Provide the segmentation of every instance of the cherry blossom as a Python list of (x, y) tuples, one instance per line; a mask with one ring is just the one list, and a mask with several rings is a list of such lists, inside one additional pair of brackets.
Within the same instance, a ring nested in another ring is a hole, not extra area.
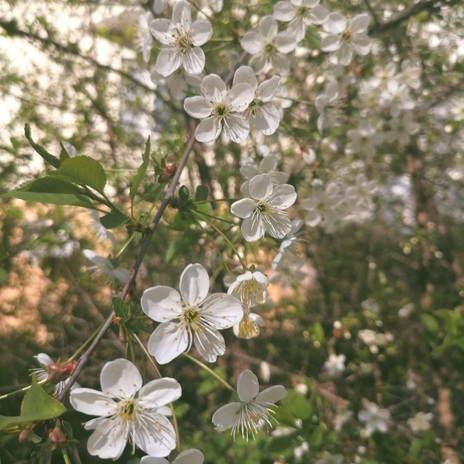
[(365, 424), (364, 432), (366, 436), (368, 436), (377, 431), (385, 433), (388, 428), (388, 422), (390, 418), (390, 412), (386, 409), (381, 408), (376, 404), (365, 399), (363, 401), (364, 410), (363, 408), (358, 414), (358, 419), (366, 423)]
[[(204, 460), (204, 456), (202, 452), (196, 449), (190, 449), (180, 453), (171, 463), (172, 464), (203, 464)], [(148, 456), (146, 456), (141, 459), (140, 464), (170, 464), (168, 460), (164, 458), (159, 458)]]
[(225, 342), (219, 330), (229, 328), (241, 321), (243, 314), (243, 309), (239, 301), (235, 298), (223, 293), (216, 293), (208, 296), (209, 288), (209, 275), (203, 266), (199, 264), (189, 264), (180, 276), (180, 294), (175, 289), (165, 286), (155, 286), (144, 291), (141, 301), (142, 310), (152, 319), (161, 323), (152, 334), (148, 343), (148, 350), (160, 364), (165, 364), (191, 348), (193, 343), (201, 356), (208, 362), (215, 362), (218, 355), (223, 355), (225, 351)]
[(272, 413), (274, 404), (287, 396), (287, 390), (281, 385), (270, 387), (259, 393), (259, 382), (257, 377), (251, 370), (245, 370), (239, 376), (237, 383), (237, 391), (239, 402), (234, 402), (221, 407), (214, 414), (212, 419), (217, 431), (222, 432), (232, 427), (231, 433), (235, 439), (237, 431), (245, 438), (248, 439), (250, 432), (253, 438), (265, 426), (272, 427)]
[(155, 69), (158, 73), (165, 77), (169, 76), (182, 66), (185, 71), (190, 74), (198, 74), (203, 71), (205, 64), (205, 56), (203, 51), (200, 47), (210, 40), (213, 32), (211, 25), (207, 20), (202, 19), (198, 19), (192, 23), (190, 4), (184, 1), (178, 1), (173, 8), (172, 21), (165, 19), (156, 19), (150, 22), (150, 29), (153, 35), (163, 46), (157, 58)]
[(264, 173), (258, 175), (251, 179), (249, 184), (250, 198), (245, 198), (236, 202), (231, 205), (231, 213), (243, 219), (241, 229), (244, 239), (251, 242), (258, 240), (264, 236), (266, 232), (272, 237), (277, 238), (283, 238), (291, 229), (291, 223), (285, 211), (288, 208), (296, 201), (297, 195), (293, 186), (285, 184), (274, 187), (272, 180), (269, 174)]
[(178, 399), (181, 395), (181, 386), (174, 378), (162, 378), (149, 382), (143, 387), (142, 378), (136, 366), (126, 359), (118, 359), (107, 363), (103, 368), (100, 377), (102, 392), (87, 388), (76, 388), (70, 392), (70, 401), (74, 409), (85, 414), (100, 416), (85, 423), (85, 429), (94, 431), (88, 441), (87, 447), (90, 454), (105, 459), (116, 459), (121, 456), (128, 440), (132, 443), (133, 453), (137, 446), (150, 455), (157, 457), (167, 456), (176, 445), (176, 434), (172, 425), (163, 413), (165, 405)]
[(197, 96), (186, 98), (184, 102), (184, 109), (191, 116), (201, 120), (196, 129), (195, 134), (197, 140), (206, 143), (215, 141), (219, 136), (223, 130), (226, 136), (235, 142), (242, 142), (248, 136), (250, 129), (249, 123), (242, 113), (246, 110), (255, 97), (255, 93), (250, 85), (246, 83), (242, 83), (235, 85), (229, 90), (223, 80), (217, 74), (210, 74), (204, 78), (200, 88), (202, 96)]

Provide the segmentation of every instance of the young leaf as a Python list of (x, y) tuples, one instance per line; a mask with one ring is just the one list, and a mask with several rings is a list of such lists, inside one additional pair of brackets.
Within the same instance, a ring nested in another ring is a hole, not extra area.
[(19, 189), (9, 192), (3, 195), (5, 197), (11, 197), (20, 199), (31, 202), (38, 202), (59, 205), (65, 205), (78, 206), (92, 209), (93, 205), (89, 198), (86, 197), (77, 186), (69, 182), (60, 179), (47, 176), (22, 185)]
[(208, 198), (209, 193), (208, 188), (204, 185), (198, 185), (195, 192), (195, 201), (206, 201)]
[(129, 220), (127, 216), (122, 213), (116, 212), (111, 212), (101, 217), (100, 220), (101, 224), (107, 229), (110, 229), (115, 228), (123, 224)]
[(149, 136), (146, 143), (144, 152), (142, 156), (142, 163), (138, 169), (137, 173), (134, 179), (130, 189), (130, 196), (132, 203), (136, 195), (138, 189), (146, 173), (148, 167), (149, 159), (151, 148), (150, 136)]
[(35, 377), (33, 375), (31, 387), (26, 394), (21, 405), (21, 414), (18, 416), (0, 416), (0, 430), (4, 430), (12, 426), (52, 419), (60, 416), (66, 411), (66, 407), (60, 402), (46, 393), (42, 387), (37, 382)]
[(60, 160), (50, 153), (42, 146), (36, 143), (32, 138), (31, 133), (31, 129), (29, 124), (25, 124), (25, 135), (27, 139), (32, 147), (45, 161), (51, 165), (56, 168), (60, 168)]
[(106, 183), (106, 176), (103, 168), (99, 162), (87, 156), (81, 155), (76, 157), (64, 160), (60, 167), (55, 171), (49, 174), (62, 180), (76, 184), (90, 187), (102, 194)]

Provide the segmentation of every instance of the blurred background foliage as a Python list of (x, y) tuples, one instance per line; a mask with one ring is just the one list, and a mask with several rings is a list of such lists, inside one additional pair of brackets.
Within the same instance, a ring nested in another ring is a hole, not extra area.
[[(346, 463), (459, 463), (464, 449), (464, 367), (463, 259), (464, 100), (462, 95), (464, 8), (460, 1), (352, 1), (324, 1), (326, 8), (351, 16), (369, 11), (376, 52), (354, 63), (351, 70), (359, 81), (372, 75), (376, 66), (408, 59), (420, 64), (422, 87), (414, 95), (418, 103), (415, 116), (422, 129), (405, 147), (385, 143), (362, 165), (368, 177), (380, 184), (371, 221), (338, 225), (335, 230), (306, 227), (299, 244), (299, 253), (306, 258), (304, 281), (285, 289), (272, 284), (269, 301), (259, 311), (267, 323), (258, 339), (240, 340), (226, 333), (227, 354), (212, 368), (235, 384), (236, 376), (246, 367), (261, 375), (261, 384), (283, 384), (291, 391), (275, 413), (281, 427), (250, 442), (213, 431), (211, 413), (231, 399), (228, 390), (183, 357), (162, 368), (163, 375), (176, 377), (183, 387), (183, 396), (176, 406), (183, 448), (196, 447), (204, 452), (207, 463), (316, 463), (326, 452), (343, 455)], [(46, 1), (35, 3), (8, 0), (0, 6), (0, 92), (4, 114), (0, 121), (0, 192), (4, 194), (43, 171), (43, 164), (24, 137), (24, 123), (31, 124), (35, 138), (52, 153), (60, 153), (60, 142), (100, 161), (105, 168), (114, 202), (129, 211), (128, 190), (141, 162), (147, 135), (153, 136), (150, 165), (133, 212), (134, 223), (144, 223), (159, 199), (156, 168), (179, 160), (189, 126), (188, 116), (162, 85), (154, 86), (135, 44), (138, 13), (153, 6), (132, 1)], [(108, 316), (117, 284), (110, 286), (103, 277), (92, 278), (82, 249), (94, 249), (102, 255), (116, 257), (110, 241), (98, 239), (98, 229), (87, 211), (61, 206), (50, 206), (2, 197), (0, 215), (0, 396), (30, 384), (29, 370), (37, 366), (33, 356), (44, 351), (55, 359), (67, 360)], [(316, 129), (317, 111), (303, 102), (312, 102), (324, 83), (323, 72), (329, 68), (324, 54), (312, 53), (309, 34), (299, 62), (286, 81), (289, 89), (296, 88), (279, 130), (290, 142), (274, 136), (272, 146), (297, 189), (308, 197), (312, 178), (354, 181), (359, 154), (344, 154), (348, 129), (355, 127), (362, 111), (363, 86), (353, 86), (339, 111), (339, 124), (322, 136)], [(236, 264), (223, 239), (182, 218), (170, 207), (152, 242), (131, 297), (134, 314), (140, 314), (139, 297), (145, 288), (155, 285), (177, 286), (179, 274), (188, 263), (199, 262), (214, 271), (216, 289), (224, 291), (225, 261), (231, 269)], [(258, 147), (215, 143), (214, 152), (198, 143), (182, 181), (193, 195), (197, 184), (208, 186), (211, 200), (239, 197), (239, 161)], [(256, 17), (272, 13), (274, 2), (225, 2), (222, 13), (212, 17), (216, 40), (206, 45), (207, 71), (225, 74), (242, 52), (237, 40), (256, 23)], [(115, 324), (78, 380), (82, 386), (99, 388), (99, 373), (104, 362), (127, 354), (121, 329)], [(363, 437), (357, 414), (363, 407), (363, 398), (381, 405), (392, 413), (388, 432)], [(44, 446), (12, 437), (0, 440), (1, 463), (38, 462)], [(269, 270), (276, 241), (269, 238), (247, 248), (247, 259)], [(88, 435), (79, 424), (87, 418), (70, 410), (62, 417), (72, 428), (84, 463), (100, 462), (86, 455), (85, 446)], [(416, 434), (406, 422), (418, 412), (433, 412), (432, 428)], [(346, 368), (338, 377), (329, 376), (323, 365), (331, 353), (346, 355)], [(116, 264), (130, 269), (143, 236), (136, 233)], [(0, 400), (1, 415), (16, 415), (19, 409), (22, 393)], [(303, 168), (302, 154), (307, 147), (317, 147), (317, 162)], [(155, 375), (136, 346), (134, 354), (147, 379)], [(134, 230), (124, 226), (113, 230), (119, 245), (128, 240)], [(228, 208), (220, 201), (211, 203), (216, 216), (228, 217)], [(407, 177), (406, 193), (395, 197), (388, 193)], [(145, 341), (153, 326), (145, 320), (137, 326)], [(139, 459), (128, 450), (117, 462), (136, 463)], [(234, 241), (240, 238), (237, 229), (224, 231)], [(48, 424), (41, 424), (36, 433), (46, 438)], [(370, 342), (357, 334), (369, 329)], [(58, 451), (51, 462), (63, 462)], [(441, 42), (433, 46), (430, 35)]]

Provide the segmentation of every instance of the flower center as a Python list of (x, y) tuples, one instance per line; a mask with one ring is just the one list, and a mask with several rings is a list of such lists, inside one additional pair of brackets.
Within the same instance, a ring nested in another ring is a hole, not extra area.
[(191, 32), (186, 32), (188, 33), (180, 34), (177, 36), (175, 44), (177, 48), (178, 48), (184, 53), (189, 49), (191, 48)]
[(214, 108), (212, 114), (220, 117), (224, 117), (228, 114), (229, 110), (227, 106), (224, 103), (220, 102)]
[(265, 45), (264, 50), (264, 52), (268, 54), (274, 52), (275, 48), (274, 44), (273, 44), (269, 42)]
[(273, 214), (277, 211), (275, 209), (270, 206), (267, 202), (258, 202), (256, 210), (261, 213), (266, 215), (269, 214)]
[(239, 431), (243, 438), (248, 439), (250, 431), (252, 436), (254, 439), (256, 433), (258, 433), (261, 428), (267, 424), (271, 428), (272, 424), (270, 420), (269, 413), (273, 413), (272, 409), (267, 408), (257, 403), (253, 400), (247, 403), (241, 403), (241, 407), (236, 416), (234, 425), (233, 425), (231, 433), (235, 437), (236, 432)]
[(303, 19), (307, 15), (309, 10), (307, 7), (303, 6), (299, 6), (297, 10), (296, 11), (296, 17), (303, 17)]
[(349, 42), (351, 40), (352, 36), (352, 32), (350, 30), (346, 29), (342, 34), (341, 37), (341, 41), (344, 42)]
[(196, 307), (185, 307), (183, 313), (183, 320), (186, 325), (190, 327), (194, 330), (198, 330), (201, 325), (200, 323), (201, 317), (201, 316)]
[(118, 406), (117, 415), (124, 420), (133, 422), (138, 420), (138, 415), (139, 409), (137, 406), (138, 399), (130, 398), (121, 401)]

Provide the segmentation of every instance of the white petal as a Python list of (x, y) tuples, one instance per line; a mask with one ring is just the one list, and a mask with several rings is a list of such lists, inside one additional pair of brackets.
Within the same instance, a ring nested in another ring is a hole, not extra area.
[(219, 95), (226, 90), (226, 86), (224, 82), (218, 75), (214, 74), (210, 74), (203, 79), (201, 86), (201, 92), (207, 100), (213, 101), (219, 92)]
[(339, 64), (346, 66), (350, 64), (352, 60), (353, 53), (351, 48), (348, 44), (344, 43), (342, 43), (339, 49), (336, 54)]
[(115, 421), (109, 420), (101, 423), (90, 437), (87, 443), (87, 449), (92, 456), (97, 456), (103, 459), (118, 459), (122, 454), (127, 442), (127, 433), (124, 427), (115, 423)]
[(323, 25), (324, 30), (332, 34), (341, 34), (345, 30), (346, 26), (346, 21), (345, 17), (338, 13), (331, 13), (328, 17), (326, 21)]
[(264, 221), (264, 226), (266, 231), (271, 237), (281, 239), (285, 237), (289, 233), (291, 229), (291, 222), (285, 213), (281, 212), (276, 214), (270, 215), (266, 215), (266, 221)]
[(312, 9), (311, 10), (308, 15), (308, 18), (312, 24), (323, 24), (327, 19), (329, 15), (329, 11), (321, 5), (318, 5)]
[(278, 90), (280, 85), (281, 78), (278, 76), (273, 76), (272, 78), (265, 81), (260, 84), (256, 92), (256, 96), (262, 101), (266, 102), (273, 98)]
[(150, 455), (156, 457), (163, 457), (168, 456), (171, 451), (176, 447), (176, 433), (170, 421), (165, 417), (159, 414), (144, 413), (144, 427), (134, 427), (134, 439), (135, 445)]
[(202, 49), (198, 47), (193, 48), (186, 51), (183, 57), (182, 65), (185, 71), (190, 74), (198, 74), (202, 72), (204, 68), (205, 64), (205, 55)]
[(190, 264), (183, 271), (180, 278), (180, 290), (182, 298), (185, 302), (192, 306), (197, 306), (205, 299), (209, 291), (209, 276), (205, 268), (200, 264)]
[(256, 55), (262, 53), (263, 50), (266, 44), (265, 40), (262, 35), (252, 31), (244, 34), (243, 38), (241, 39), (240, 43), (243, 49), (248, 53), (252, 55)]
[(42, 367), (46, 367), (50, 365), (50, 364), (54, 364), (54, 362), (53, 360), (48, 354), (44, 353), (40, 353), (34, 357), (39, 363)]
[(362, 14), (355, 16), (349, 23), (349, 27), (350, 31), (356, 34), (360, 34), (366, 32), (369, 25), (370, 19), (368, 15), (366, 14)]
[(320, 47), (322, 51), (329, 52), (337, 50), (340, 46), (340, 37), (336, 35), (328, 35), (322, 39)]
[(251, 179), (249, 185), (250, 194), (253, 199), (260, 200), (268, 198), (272, 194), (273, 190), (273, 186), (271, 177), (267, 173), (263, 173), (256, 176)]
[(185, 99), (184, 104), (184, 108), (187, 113), (192, 117), (199, 119), (206, 118), (210, 116), (212, 111), (212, 107), (211, 103), (202, 96), (196, 96), (190, 97)]
[(143, 381), (139, 371), (133, 363), (125, 359), (118, 359), (106, 363), (101, 372), (100, 378), (102, 391), (103, 393), (112, 397), (123, 398), (128, 398), (134, 396), (137, 391), (142, 387)]
[(257, 241), (265, 235), (265, 230), (263, 222), (260, 215), (255, 214), (250, 217), (244, 219), (241, 227), (241, 231), (243, 236), (247, 241), (252, 242)]
[(224, 329), (229, 328), (238, 323), (243, 318), (243, 309), (238, 299), (223, 293), (217, 293), (209, 296), (204, 302), (201, 316), (213, 327), (220, 329)]
[(180, 294), (174, 289), (164, 286), (155, 286), (144, 291), (141, 300), (141, 305), (142, 309), (148, 317), (158, 322), (165, 322), (179, 317), (182, 313), (182, 304)]
[(181, 452), (173, 462), (173, 464), (203, 464), (204, 460), (204, 456), (202, 452), (196, 449), (192, 449)]
[(204, 44), (209, 41), (213, 33), (213, 29), (210, 23), (206, 20), (198, 19), (192, 25), (192, 30), (191, 28), (192, 36), (192, 44), (195, 46), (200, 46)]
[(277, 35), (278, 29), (277, 21), (270, 15), (262, 17), (259, 23), (258, 29), (262, 36), (266, 38), (268, 42), (272, 42)]
[(252, 68), (248, 66), (242, 66), (237, 69), (234, 75), (233, 86), (235, 86), (242, 83), (250, 85), (252, 89), (256, 89), (258, 85), (257, 84), (257, 80), (254, 72)]
[(277, 20), (285, 22), (292, 21), (295, 17), (296, 9), (290, 2), (286, 1), (279, 1), (274, 7), (274, 13), (273, 15)]
[(249, 84), (241, 83), (236, 85), (229, 91), (227, 95), (227, 99), (231, 106), (232, 111), (241, 112), (245, 111), (253, 100), (255, 96), (254, 90)]
[(286, 209), (293, 205), (296, 200), (297, 196), (295, 189), (292, 185), (285, 184), (283, 185), (279, 185), (275, 187), (273, 192), (269, 200), (272, 205), (278, 209)]
[(237, 392), (239, 397), (242, 402), (248, 402), (256, 398), (259, 393), (259, 382), (257, 376), (250, 370), (244, 370), (239, 376), (237, 383)]
[(172, 23), (181, 23), (186, 31), (190, 31), (191, 27), (190, 28), (191, 20), (191, 13), (190, 6), (187, 2), (183, 1), (177, 1), (173, 8), (172, 19)]
[(218, 356), (222, 356), (225, 351), (225, 344), (224, 339), (218, 330), (205, 327), (205, 331), (200, 331), (194, 332), (194, 343), (196, 348), (201, 356), (208, 362), (216, 362)]
[(252, 199), (248, 198), (244, 198), (235, 202), (231, 205), (231, 213), (243, 219), (251, 216), (253, 212), (256, 208), (256, 203)]
[(117, 268), (113, 270), (113, 274), (116, 279), (122, 283), (124, 283), (128, 280), (130, 273), (127, 269), (119, 268)]
[(262, 161), (260, 163), (259, 168), (261, 172), (269, 172), (274, 170), (277, 168), (278, 160), (276, 156), (272, 155), (268, 155), (263, 157)]
[(181, 323), (174, 323), (170, 322), (161, 324), (157, 327), (150, 337), (147, 346), (149, 353), (155, 357), (156, 361), (160, 364), (166, 364), (188, 349), (189, 343), (188, 333), (183, 327)]
[(253, 123), (257, 129), (261, 131), (266, 135), (271, 135), (276, 131), (279, 126), (280, 122), (280, 113), (274, 105), (270, 104), (266, 104), (258, 110), (252, 120)]
[(223, 128), (226, 135), (228, 137), (234, 142), (239, 143), (243, 142), (248, 136), (250, 131), (250, 127), (248, 122), (245, 117), (239, 114), (229, 114), (224, 120), (224, 124)]
[(241, 403), (235, 402), (221, 407), (213, 414), (212, 421), (215, 426), (217, 431), (223, 431), (229, 428), (234, 424), (236, 416), (239, 412), (241, 408)]
[(273, 53), (270, 57), (271, 67), (274, 71), (276, 73), (280, 75), (286, 75), (288, 72), (290, 68), (290, 64), (288, 58), (284, 55), (280, 53)]
[(281, 385), (276, 385), (278, 386), (273, 386), (262, 391), (256, 398), (256, 402), (261, 403), (270, 403), (274, 404), (287, 396), (287, 390)]
[(222, 127), (220, 119), (216, 117), (210, 117), (201, 121), (197, 127), (195, 133), (196, 140), (203, 143), (207, 143), (215, 141), (219, 136), (222, 130)]
[(295, 50), (297, 43), (295, 37), (291, 34), (287, 32), (280, 32), (277, 36), (275, 42), (275, 46), (278, 51), (285, 54), (289, 53)]
[(182, 53), (176, 48), (172, 47), (166, 47), (161, 50), (157, 58), (154, 69), (161, 75), (165, 77), (169, 76), (179, 68), (181, 64)]
[(171, 25), (171, 21), (164, 19), (156, 19), (150, 22), (149, 27), (150, 31), (155, 38), (164, 45), (169, 45), (174, 43), (174, 40), (172, 36)]
[(145, 456), (141, 458), (140, 464), (170, 464), (168, 460), (164, 458), (157, 458), (150, 456)]
[(265, 67), (267, 63), (267, 54), (256, 54), (250, 59), (249, 63), (250, 67), (254, 70), (255, 74), (259, 74)]
[(74, 409), (85, 414), (101, 416), (109, 416), (115, 414), (117, 403), (103, 393), (102, 392), (87, 388), (75, 388), (70, 393), (70, 402)]
[(157, 379), (149, 382), (141, 389), (138, 395), (140, 406), (149, 409), (157, 409), (174, 401), (181, 397), (182, 389), (177, 380), (167, 377)]
[(351, 38), (351, 44), (352, 46), (359, 55), (363, 56), (369, 53), (371, 45), (371, 41), (369, 37), (366, 35), (358, 35)]

